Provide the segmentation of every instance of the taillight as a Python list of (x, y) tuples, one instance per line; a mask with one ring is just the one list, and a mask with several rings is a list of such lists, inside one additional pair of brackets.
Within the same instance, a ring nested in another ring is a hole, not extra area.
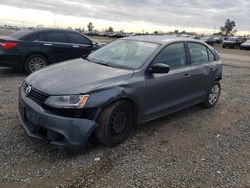
[(13, 42), (4, 42), (0, 43), (0, 48), (4, 49), (8, 49), (6, 50), (11, 49), (12, 49), (16, 47), (17, 45), (17, 43)]

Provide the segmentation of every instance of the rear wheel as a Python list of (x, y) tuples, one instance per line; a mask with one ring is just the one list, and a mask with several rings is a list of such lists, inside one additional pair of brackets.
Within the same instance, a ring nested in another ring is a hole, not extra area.
[(133, 125), (133, 111), (130, 105), (130, 104), (125, 101), (119, 101), (109, 106), (102, 111), (99, 118), (98, 119), (98, 123), (99, 125), (95, 131), (95, 134), (99, 142), (100, 142), (110, 147), (113, 147), (125, 141), (129, 136), (131, 132)]
[(47, 60), (44, 56), (38, 54), (34, 54), (30, 56), (29, 56), (26, 60), (24, 64), (24, 69), (26, 73), (30, 74), (43, 68), (47, 66), (48, 65), (48, 61)]
[(219, 83), (220, 82), (215, 82), (208, 92), (207, 95), (206, 99), (202, 104), (202, 106), (206, 108), (210, 108), (214, 106), (217, 102), (220, 96), (221, 91), (221, 87)]

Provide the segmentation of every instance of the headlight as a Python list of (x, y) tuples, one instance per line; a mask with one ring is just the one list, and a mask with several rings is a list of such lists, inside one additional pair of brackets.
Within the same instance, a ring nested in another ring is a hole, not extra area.
[(69, 96), (50, 96), (45, 102), (46, 105), (51, 107), (58, 108), (83, 108), (83, 107), (86, 103), (88, 101), (89, 95), (71, 95)]

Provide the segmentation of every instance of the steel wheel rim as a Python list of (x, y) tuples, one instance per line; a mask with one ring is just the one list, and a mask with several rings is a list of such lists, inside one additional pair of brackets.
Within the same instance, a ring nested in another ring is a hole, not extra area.
[(122, 134), (125, 131), (127, 122), (127, 115), (125, 111), (121, 108), (120, 108), (116, 110), (115, 111), (112, 115), (111, 120), (110, 127), (112, 135), (116, 135), (115, 136)]
[(33, 72), (37, 71), (41, 69), (47, 65), (45, 60), (41, 57), (35, 57), (31, 59), (29, 63), (29, 69), (32, 73)]
[(218, 99), (220, 93), (220, 89), (219, 84), (218, 86), (217, 84), (213, 86), (209, 94), (209, 103), (212, 105), (216, 103)]

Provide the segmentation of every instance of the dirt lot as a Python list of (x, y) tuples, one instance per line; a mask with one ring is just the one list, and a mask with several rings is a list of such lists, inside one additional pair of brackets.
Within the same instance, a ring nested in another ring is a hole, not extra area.
[(47, 143), (28, 137), (18, 121), (17, 114), (17, 90), (25, 76), (16, 70), (7, 68), (0, 68), (0, 178), (0, 187), (86, 187), (209, 187), (250, 187), (250, 66), (250, 51), (229, 50), (219, 49), (223, 58), (224, 68), (222, 86), (222, 95), (216, 107), (212, 109), (206, 109), (196, 106), (163, 118), (138, 126), (133, 136), (120, 146), (111, 149), (101, 145), (92, 146), (84, 153), (71, 155), (58, 151)]

